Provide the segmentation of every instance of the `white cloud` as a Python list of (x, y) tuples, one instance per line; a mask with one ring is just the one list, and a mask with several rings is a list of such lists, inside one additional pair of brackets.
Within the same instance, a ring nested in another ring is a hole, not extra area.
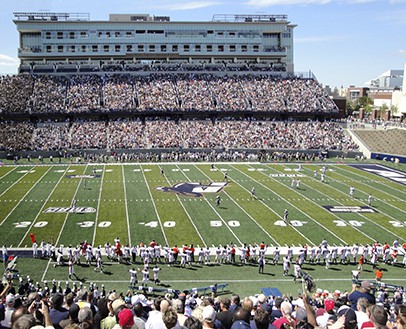
[(1, 54), (0, 55), (0, 65), (2, 66), (6, 66), (17, 67), (19, 64), (19, 60), (16, 58), (11, 57), (7, 55)]
[(222, 2), (212, 1), (196, 1), (194, 2), (174, 3), (170, 4), (160, 5), (160, 8), (164, 8), (165, 9), (174, 11), (177, 10), (192, 10), (202, 8), (219, 5), (223, 3)]
[[(334, 2), (345, 5), (352, 5), (352, 4), (356, 5), (360, 4), (360, 5), (374, 2), (378, 2), (380, 0), (248, 0), (245, 4), (250, 6), (259, 7), (267, 7), (277, 5), (323, 5), (328, 4)], [(406, 2), (406, 0), (387, 0), (388, 3), (393, 5)]]
[(276, 5), (302, 5), (317, 4), (315, 5), (322, 4), (326, 4), (332, 1), (330, 0), (250, 0), (244, 4), (256, 7), (266, 7)]
[(399, 49), (398, 52), (403, 55), (406, 55), (406, 49)]
[(295, 43), (321, 43), (345, 39), (347, 37), (341, 36), (311, 36), (309, 37), (295, 37)]

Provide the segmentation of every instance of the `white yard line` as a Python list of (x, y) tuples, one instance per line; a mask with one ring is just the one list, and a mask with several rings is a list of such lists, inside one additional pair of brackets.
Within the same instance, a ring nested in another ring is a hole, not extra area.
[[(344, 243), (347, 244), (347, 242), (328, 229), (328, 228), (318, 222), (307, 214), (302, 211), (290, 202), (288, 201), (273, 190), (263, 184), (259, 182), (258, 183), (269, 191), (276, 195), (301, 213), (315, 223), (321, 227), (339, 240)], [(252, 178), (238, 169), (236, 169), (246, 176)], [(268, 178), (269, 178), (264, 172), (260, 172), (260, 173)], [(281, 184), (280, 182), (272, 178), (271, 179), (279, 184)], [(316, 245), (318, 244), (313, 244)]]
[(160, 225), (161, 230), (165, 240), (165, 244), (168, 245), (168, 241), (163, 227), (161, 219), (157, 210), (156, 205), (152, 196), (152, 194), (148, 183), (143, 170), (142, 165), (140, 165), (141, 171), (146, 185), (149, 193), (150, 197), (152, 203), (158, 220)]
[[(334, 216), (338, 220), (345, 222), (348, 226), (365, 236), (372, 241), (376, 241), (376, 239), (374, 239), (367, 234), (361, 230), (354, 226), (349, 224), (348, 221), (344, 220), (334, 213), (331, 213), (327, 210), (297, 190), (293, 190), (299, 195), (315, 205), (324, 211), (326, 211), (330, 214)], [(331, 231), (326, 228), (325, 229), (327, 230), (336, 237), (346, 244), (349, 244), (343, 240)], [(280, 184), (284, 185), (284, 184), (274, 178), (270, 177), (272, 180), (278, 182), (278, 184)], [(276, 172), (276, 173), (280, 173), (280, 172), (272, 168), (270, 169)], [(324, 227), (324, 226), (319, 223), (316, 220), (315, 222)], [(302, 186), (306, 186), (306, 184), (302, 183)], [(342, 205), (342, 204), (337, 201), (336, 202), (338, 203)], [(315, 178), (311, 177), (309, 178), (313, 179)], [(310, 187), (308, 188), (315, 189), (311, 187)], [(284, 200), (287, 202), (289, 201)], [(307, 215), (306, 215), (306, 216), (310, 217)], [(320, 193), (322, 192), (317, 192)]]
[[(396, 238), (401, 239), (401, 237), (396, 236), (396, 234), (383, 226), (373, 221), (366, 217), (361, 213), (357, 213), (357, 215), (361, 216), (363, 218), (367, 221), (377, 226), (383, 230), (387, 231), (388, 233), (392, 235)], [(374, 239), (356, 227), (349, 224), (348, 222), (334, 214), (338, 219), (344, 222), (348, 225), (352, 227), (356, 230), (372, 240), (373, 241), (377, 241), (381, 239), (376, 238)], [(340, 190), (331, 186), (332, 185), (328, 185), (327, 187), (347, 196), (349, 195)], [(340, 184), (342, 184), (349, 187), (350, 186), (346, 184), (338, 181), (334, 179), (329, 176), (326, 178), (332, 181), (335, 181)], [(339, 205), (343, 205), (343, 203), (342, 203), (337, 200), (335, 200)], [(311, 179), (316, 180), (314, 177), (310, 177)], [(321, 208), (325, 210), (322, 206)]]
[(3, 224), (7, 219), (20, 204), (23, 200), (31, 191), (42, 179), (49, 171), (52, 168), (50, 167), (37, 181), (24, 195), (17, 204), (13, 208), (3, 220), (0, 224), (1, 227)]
[[(69, 217), (69, 212), (68, 212), (65, 217), (63, 224), (60, 230), (57, 238), (55, 244), (55, 246), (59, 244), (59, 240), (61, 236), (67, 221), (68, 215)], [(73, 199), (74, 201), (76, 198), (76, 196), (80, 186), (81, 186), (82, 179), (80, 179), (74, 194)], [(86, 169), (88, 166), (88, 164), (87, 163), (84, 172), (82, 174), (86, 173)]]
[[(195, 230), (200, 238), (205, 248), (207, 245), (205, 241), (200, 233), (193, 220), (187, 211), (180, 198), (178, 194), (176, 194), (176, 196), (179, 202), (189, 219), (191, 223), (195, 229)], [(189, 179), (186, 175), (182, 170), (180, 170), (184, 176), (188, 179)], [(170, 184), (169, 180), (165, 174), (166, 181), (167, 179), (168, 184)], [(180, 167), (176, 164), (176, 165), (178, 168)]]
[[(280, 246), (280, 245), (264, 228), (244, 209), (227, 193), (225, 189), (223, 189), (223, 193), (227, 195), (230, 200), (242, 211), (261, 229), (270, 239), (274, 241), (276, 245)], [(197, 169), (204, 175), (208, 178), (209, 178), (199, 167), (195, 165), (196, 169)]]
[[(317, 245), (302, 233), (295, 227), (293, 225), (289, 225), (289, 227), (290, 227), (294, 230), (307, 241), (311, 244), (313, 245)], [(260, 202), (267, 208), (272, 212), (279, 217), (282, 217), (277, 213), (269, 206), (264, 202), (258, 198), (259, 203)], [(250, 194), (251, 194), (251, 191), (250, 191), (237, 182), (238, 181), (232, 180), (239, 186)], [(255, 182), (261, 185), (266, 188), (263, 184), (258, 182), (255, 180)], [(241, 173), (245, 175), (244, 173), (232, 166), (235, 170), (240, 171)], [(251, 176), (250, 178), (252, 180), (254, 180)], [(274, 193), (276, 194), (275, 191)], [(283, 218), (282, 219), (283, 221)]]
[(126, 217), (128, 232), (128, 237), (129, 245), (132, 246), (130, 230), (130, 226), (128, 210), (127, 201), (126, 183), (125, 179), (124, 166), (121, 166), (122, 170), (123, 183), (124, 191), (124, 199), (125, 205)]
[[(23, 237), (18, 245), (18, 247), (20, 247), (27, 235), (31, 230), (38, 218), (42, 212), (49, 199), (52, 195), (58, 186), (62, 179), (65, 175), (69, 167), (69, 165), (61, 176), (56, 184), (45, 200), (40, 210), (37, 214), (35, 218), (32, 222), (30, 226), (27, 230)], [(47, 172), (53, 167), (51, 166), (49, 170)]]
[[(4, 193), (5, 193), (12, 188), (16, 184), (31, 171), (32, 168), (29, 170), (23, 175), (19, 178), (11, 185), (4, 191), (0, 194), (0, 197), (2, 197)], [(0, 180), (2, 180), (8, 175), (14, 171), (15, 171), (17, 167), (15, 167), (15, 168), (9, 171), (4, 175), (1, 178), (0, 176)]]
[(95, 224), (93, 236), (92, 241), (92, 246), (94, 246), (94, 242), (95, 242), (97, 228), (98, 222), (99, 210), (101, 201), (101, 197), (103, 188), (103, 184), (104, 178), (106, 164), (103, 165), (103, 170), (101, 179), (99, 195), (98, 199), (98, 203), (96, 211)]
[[(388, 197), (397, 199), (400, 201), (405, 202), (405, 200), (390, 194), (387, 192), (380, 190), (379, 189), (362, 182), (356, 181), (357, 185), (359, 186), (360, 184), (365, 185), (369, 188), (376, 190), (380, 192), (388, 195)], [(387, 204), (388, 206), (396, 209), (406, 215), (406, 211), (395, 206), (391, 204)], [(384, 214), (396, 221), (401, 222), (397, 219), (386, 213)], [(363, 201), (363, 199), (357, 198), (356, 200), (360, 201), (361, 202), (366, 205), (368, 205), (368, 203)], [(348, 178), (345, 175), (335, 171), (335, 174)], [(360, 192), (366, 195), (368, 195), (368, 193), (361, 190), (357, 190)], [(374, 199), (379, 201), (383, 203), (386, 203), (378, 198), (374, 197)], [(366, 177), (356, 174), (357, 176), (365, 178)], [(339, 182), (344, 185), (348, 186), (347, 184), (343, 183)]]

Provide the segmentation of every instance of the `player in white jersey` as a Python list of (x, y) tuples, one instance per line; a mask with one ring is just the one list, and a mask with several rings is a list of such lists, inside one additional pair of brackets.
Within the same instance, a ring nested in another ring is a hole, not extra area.
[(206, 265), (210, 265), (210, 250), (208, 246), (205, 251), (205, 263)]
[(326, 251), (327, 249), (327, 254), (325, 256), (325, 267), (326, 269), (330, 269), (331, 266), (332, 254), (327, 248)]
[(301, 266), (297, 263), (295, 264), (294, 265), (294, 281), (296, 282), (297, 279), (301, 278), (302, 272)]
[(289, 187), (294, 188), (296, 183), (295, 179), (292, 179), (291, 182), (291, 186)]
[(222, 250), (221, 253), (221, 263), (227, 263), (227, 256), (228, 252), (227, 250), (227, 246), (224, 245)]
[(106, 254), (108, 259), (111, 259), (112, 257), (112, 250), (111, 246), (109, 242), (106, 242), (105, 246), (104, 246)]
[(130, 286), (134, 286), (138, 283), (137, 274), (137, 269), (134, 268), (127, 271), (130, 273)]
[(159, 275), (159, 271), (162, 269), (160, 268), (156, 265), (155, 265), (153, 269), (154, 280), (155, 284), (159, 285), (160, 284)]
[(325, 180), (325, 175), (323, 172), (320, 177), (321, 182), (324, 182)]
[(69, 279), (72, 279), (72, 275), (76, 277), (76, 275), (74, 269), (74, 262), (73, 260), (69, 260), (68, 265), (68, 275)]
[(180, 264), (180, 266), (184, 268), (186, 265), (187, 259), (187, 255), (185, 250), (181, 253), (180, 254), (181, 259)]
[(276, 247), (273, 253), (273, 264), (276, 265), (278, 264), (280, 256), (280, 249), (277, 247)]
[(351, 186), (349, 189), (349, 193), (350, 197), (353, 197), (354, 195), (355, 188)]
[(158, 244), (157, 243), (154, 247), (155, 259), (155, 264), (158, 260), (161, 264), (161, 246)]
[(297, 180), (296, 184), (296, 188), (299, 189), (300, 189), (301, 180)]
[(351, 251), (352, 257), (353, 262), (355, 263), (357, 262), (357, 258), (359, 250), (359, 246), (356, 242), (353, 246)]
[(316, 251), (316, 246), (313, 245), (310, 249), (309, 258), (309, 264), (312, 263), (316, 262), (315, 261)]
[(292, 260), (293, 256), (293, 250), (291, 246), (288, 246), (287, 252), (287, 256), (290, 261)]
[(288, 275), (290, 267), (290, 259), (286, 256), (284, 256), (283, 259), (283, 275), (286, 276)]
[(200, 248), (199, 252), (198, 253), (198, 262), (199, 264), (203, 264), (204, 262), (204, 256), (205, 254), (203, 248)]
[(143, 276), (143, 280), (142, 281), (144, 286), (146, 286), (148, 284), (149, 280), (149, 270), (148, 266), (144, 266), (143, 270), (141, 272)]
[(38, 245), (36, 241), (34, 239), (34, 241), (32, 245), (33, 258), (38, 258)]
[(251, 198), (257, 199), (255, 198), (257, 198), (256, 195), (256, 191), (254, 187), (252, 187), (251, 192)]
[(135, 263), (136, 262), (137, 252), (137, 246), (134, 244), (131, 248), (130, 253), (131, 251), (131, 255), (132, 263)]
[(219, 245), (215, 251), (215, 262), (218, 264), (220, 264), (221, 254), (221, 246)]
[(101, 254), (97, 256), (96, 259), (96, 266), (94, 270), (95, 272), (98, 271), (101, 273), (103, 273), (102, 266), (102, 261)]
[(338, 248), (335, 244), (332, 248), (331, 253), (331, 262), (335, 264), (338, 264)]

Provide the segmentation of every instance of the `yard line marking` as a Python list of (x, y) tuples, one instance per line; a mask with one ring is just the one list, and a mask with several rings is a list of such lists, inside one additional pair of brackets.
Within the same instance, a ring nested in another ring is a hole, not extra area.
[(124, 166), (121, 166), (122, 170), (123, 181), (124, 193), (124, 201), (125, 205), (126, 217), (128, 230), (128, 238), (129, 244), (131, 247), (132, 243), (131, 240), (130, 227), (128, 210), (127, 201), (126, 184), (125, 177)]
[[(380, 190), (379, 189), (369, 185), (368, 186), (367, 184), (368, 188), (371, 188), (385, 194), (395, 198), (399, 200), (396, 201), (401, 201), (403, 202), (406, 201), (400, 198), (396, 197), (396, 195), (391, 195), (387, 192)], [(406, 211), (395, 206), (391, 204), (386, 204), (391, 207), (392, 207), (405, 214), (406, 212)], [(381, 199), (374, 197), (375, 200), (388, 202), (392, 201), (393, 202), (397, 200), (384, 199)], [(386, 213), (384, 214), (397, 221), (400, 221)], [(368, 193), (361, 190), (357, 190), (360, 192), (364, 194), (368, 195)], [(357, 181), (357, 184), (360, 183), (363, 185), (366, 185), (365, 183), (362, 183), (362, 181)], [(344, 176), (344, 175), (336, 171), (337, 175)], [(364, 199), (359, 199), (357, 200), (361, 201)], [(367, 204), (367, 202), (362, 202), (365, 204)], [(355, 174), (358, 176), (361, 176), (357, 174)]]
[[(62, 226), (60, 230), (57, 238), (55, 244), (55, 246), (59, 244), (59, 241), (65, 226), (67, 221), (68, 215), (69, 217), (69, 212), (67, 212)], [(78, 183), (73, 198), (73, 200), (76, 200), (76, 196), (80, 186), (81, 186), (82, 180), (82, 178), (81, 178)], [(82, 173), (83, 175), (86, 171), (86, 167), (87, 168), (89, 164), (87, 163), (85, 167), (83, 172)], [(48, 270), (49, 264), (49, 262), (47, 266), (47, 267), (43, 275), (44, 278), (47, 268)]]
[[(29, 173), (27, 172), (18, 179), (11, 185), (2, 193), (1, 192), (0, 197), (4, 196), (2, 195), (4, 194), (15, 185)], [(17, 167), (15, 167), (15, 168), (7, 173), (2, 177), (0, 179), (1, 179), (10, 173), (14, 171)]]
[[(272, 240), (273, 240), (279, 247), (280, 245), (266, 230), (244, 209), (224, 190), (226, 189), (223, 189), (223, 191), (231, 201), (245, 213), (260, 229)], [(202, 174), (209, 178), (200, 168), (195, 165), (195, 166), (198, 170), (202, 172)]]
[(106, 165), (104, 163), (103, 168), (103, 170), (101, 179), (99, 195), (98, 199), (98, 203), (96, 211), (95, 223), (93, 236), (92, 241), (92, 245), (93, 247), (94, 243), (96, 236), (97, 227), (99, 212), (100, 205), (102, 192), (103, 188), (103, 184), (104, 180), (105, 170), (104, 170)]
[[(296, 209), (301, 213), (303, 214), (312, 221), (316, 223), (316, 224), (320, 226), (332, 235), (336, 237), (337, 239), (346, 244), (348, 243), (342, 239), (334, 233), (311, 217), (306, 213), (305, 213), (292, 204), (293, 203), (288, 202), (292, 207)], [(262, 184), (260, 184), (264, 187), (269, 191), (270, 191), (279, 197), (279, 201), (282, 198), (279, 194), (272, 190), (268, 187)], [(272, 181), (274, 181), (278, 183), (278, 184), (282, 184), (277, 180), (273, 178), (272, 177)], [(268, 175), (266, 173), (260, 172), (260, 174), (264, 175)], [(274, 170), (273, 168), (270, 169)]]
[[(24, 235), (17, 247), (20, 247), (27, 235), (31, 230), (33, 226), (42, 212), (45, 206), (49, 199), (56, 189), (63, 178), (65, 174), (62, 174), (60, 178), (57, 183), (54, 187), (51, 192), (45, 200), (40, 210), (37, 214), (35, 218), (32, 222), (30, 226)], [(48, 173), (52, 167), (52, 165), (47, 171), (46, 173)], [(69, 168), (68, 166), (67, 169)]]
[[(295, 227), (291, 225), (288, 226), (290, 227), (294, 230), (306, 240), (312, 244), (315, 245), (315, 243), (313, 242), (308, 238), (301, 232)], [(270, 207), (265, 203), (262, 200), (258, 199), (259, 203), (260, 202), (267, 208), (277, 216), (280, 217), (280, 215), (278, 214)], [(237, 183), (240, 187), (249, 193), (251, 193), (251, 191), (250, 191), (238, 183)], [(246, 174), (236, 168), (234, 169), (245, 175)], [(258, 183), (263, 186), (269, 190), (268, 188), (261, 183)], [(274, 239), (275, 243), (277, 242)], [(231, 166), (235, 167), (232, 165), (231, 165)], [(275, 191), (274, 193), (276, 194)]]
[[(145, 176), (144, 170), (143, 171), (142, 169), (142, 165), (140, 165), (142, 174), (150, 196), (153, 206), (159, 222), (161, 230), (165, 240), (165, 244), (169, 245), (168, 244), (168, 241), (163, 227), (161, 219), (157, 210), (156, 205), (153, 199), (153, 198), (149, 185)], [(151, 171), (150, 168), (148, 171)], [(147, 170), (145, 168), (145, 170), (146, 172)]]
[[(370, 239), (372, 241), (376, 241), (376, 239), (374, 239), (367, 234), (356, 227), (352, 225), (349, 224), (348, 221), (346, 221), (338, 216), (337, 214), (328, 212), (328, 210), (327, 210), (317, 203), (312, 200), (308, 198), (296, 189), (294, 189), (295, 193), (297, 193), (301, 195), (313, 203), (324, 211), (326, 211), (331, 214), (339, 220), (343, 221), (350, 227), (359, 232), (363, 235)], [(328, 229), (329, 232), (338, 238), (339, 237), (329, 230)], [(312, 176), (310, 177), (311, 179), (318, 181), (317, 179)], [(340, 238), (339, 238), (341, 241), (347, 244), (347, 242), (346, 242)], [(316, 220), (315, 222), (324, 227), (324, 226), (319, 223)], [(272, 168), (271, 169), (273, 170), (277, 172), (279, 172), (278, 171)], [(303, 186), (308, 186), (304, 184), (303, 184)], [(338, 202), (338, 203), (342, 205), (342, 203)], [(309, 170), (310, 171), (309, 169), (305, 169), (305, 170)], [(306, 216), (310, 218), (312, 217)], [(320, 193), (322, 192), (317, 192)]]
[[(13, 212), (20, 204), (31, 191), (41, 180), (48, 172), (51, 168), (51, 166), (37, 181), (24, 195), (20, 200), (13, 208), (3, 220), (0, 224), (1, 227), (2, 225)], [(11, 203), (11, 200), (10, 201)]]
[[(390, 234), (394, 236), (396, 238), (401, 239), (400, 235), (399, 238), (395, 233), (383, 226), (371, 220), (367, 217), (362, 214), (363, 213), (358, 213), (358, 215), (362, 217), (366, 220), (374, 225), (375, 225), (386, 231)], [(365, 233), (358, 229), (354, 226), (352, 226), (353, 228), (369, 238), (373, 241), (380, 240), (377, 238), (374, 239)], [(346, 193), (342, 191), (329, 185), (328, 188), (330, 188), (342, 194)], [(330, 177), (329, 178), (329, 179), (336, 182), (340, 184), (346, 185), (348, 187), (349, 185), (342, 183), (339, 181)], [(339, 219), (347, 223), (348, 226), (348, 222), (341, 218), (337, 216)], [(385, 213), (389, 218), (390, 216)], [(312, 179), (316, 180), (315, 178)], [(341, 203), (340, 203), (341, 205), (343, 204)]]
[[(207, 246), (207, 245), (196, 226), (193, 222), (192, 219), (189, 214), (186, 210), (185, 207), (181, 201), (180, 203), (181, 205), (186, 214), (189, 218), (192, 223), (192, 224), (203, 243), (206, 248)], [(230, 228), (223, 219), (218, 212), (211, 207), (224, 224), (227, 226), (230, 231), (240, 243), (242, 243), (241, 242)], [(180, 170), (183, 175), (190, 183), (190, 180), (183, 170)], [(204, 198), (209, 206), (211, 206), (209, 202), (208, 202), (206, 198)], [(180, 169), (178, 163), (176, 166)], [(167, 177), (169, 185), (170, 183)]]

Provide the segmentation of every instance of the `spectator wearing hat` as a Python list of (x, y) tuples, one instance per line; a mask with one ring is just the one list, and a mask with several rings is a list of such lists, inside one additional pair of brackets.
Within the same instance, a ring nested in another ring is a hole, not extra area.
[(211, 328), (209, 329), (215, 328), (215, 324), (214, 323), (216, 319), (216, 312), (212, 306), (210, 305), (208, 305), (204, 307), (202, 311), (202, 324), (203, 328)]
[(14, 295), (10, 293), (6, 296), (5, 305), (6, 303), (4, 315), (4, 320), (3, 320), (0, 322), (1, 326), (7, 328), (11, 328), (11, 317), (13, 313), (15, 310), (14, 306), (15, 300), (15, 295)]
[(119, 327), (125, 329), (129, 329), (133, 327), (134, 323), (134, 316), (131, 310), (127, 308), (123, 308), (123, 309), (119, 311), (117, 315)]
[(259, 294), (257, 298), (258, 298), (258, 309), (262, 309), (269, 313), (271, 312), (271, 307), (268, 303), (267, 300), (267, 296), (265, 294), (261, 293), (262, 294)]
[(336, 320), (334, 311), (335, 303), (333, 299), (329, 298), (325, 300), (324, 301), (324, 313), (321, 315), (316, 317), (316, 321), (318, 326), (325, 328), (331, 320), (335, 321)]
[(352, 288), (352, 290), (348, 297), (348, 301), (351, 302), (351, 307), (355, 312), (358, 299), (362, 297), (366, 298), (371, 305), (375, 304), (375, 299), (374, 295), (370, 293), (371, 289), (371, 284), (367, 281), (362, 281), (360, 286), (358, 290), (357, 288), (357, 284), (353, 283)]
[(294, 327), (296, 326), (296, 320), (292, 318), (291, 313), (292, 315), (292, 305), (289, 301), (284, 301), (281, 303), (281, 307), (282, 317), (281, 317), (273, 322), (272, 324), (278, 328), (279, 329), (286, 324), (289, 326)]
[(338, 317), (340, 318), (344, 317), (345, 319), (344, 325), (344, 329), (356, 329), (357, 327), (357, 319), (355, 311), (351, 308), (345, 305), (345, 306), (340, 307), (340, 308), (337, 313)]
[(232, 325), (233, 319), (233, 313), (229, 310), (231, 303), (230, 299), (229, 298), (225, 296), (221, 296), (218, 300), (219, 300), (219, 305), (220, 311), (221, 312), (217, 313), (216, 317), (222, 324), (224, 328), (225, 329), (230, 329)]

